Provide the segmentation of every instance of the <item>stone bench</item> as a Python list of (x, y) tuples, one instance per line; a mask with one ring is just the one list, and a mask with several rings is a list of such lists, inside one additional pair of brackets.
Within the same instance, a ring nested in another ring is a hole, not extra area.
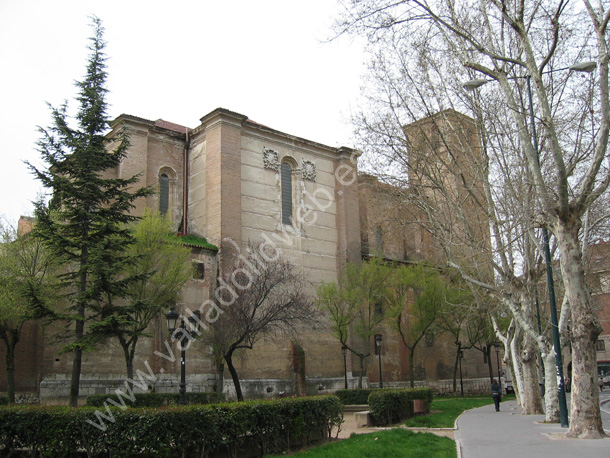
[(361, 428), (368, 427), (372, 426), (372, 422), (370, 414), (370, 411), (361, 411), (359, 412), (355, 412), (354, 414), (356, 426), (357, 428)]

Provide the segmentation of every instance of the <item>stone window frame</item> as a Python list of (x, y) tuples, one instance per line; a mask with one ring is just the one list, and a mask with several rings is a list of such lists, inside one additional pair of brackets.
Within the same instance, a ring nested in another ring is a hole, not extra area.
[[(171, 167), (165, 166), (160, 168), (157, 176), (158, 178), (158, 209), (162, 215), (167, 215), (171, 222), (174, 213), (176, 182), (176, 173)], [(162, 201), (162, 178), (164, 175), (168, 178), (167, 201), (167, 208), (165, 213), (163, 212), (161, 207)]]
[[(279, 170), (280, 176), (280, 195), (281, 217), (282, 224), (293, 226), (294, 224), (295, 198), (297, 193), (296, 184), (297, 163), (295, 159), (289, 156), (286, 156), (281, 159)], [(290, 173), (286, 174), (285, 170), (288, 170), (284, 167), (290, 167)], [(286, 186), (287, 179), (291, 182)], [(287, 208), (289, 204), (291, 208)]]

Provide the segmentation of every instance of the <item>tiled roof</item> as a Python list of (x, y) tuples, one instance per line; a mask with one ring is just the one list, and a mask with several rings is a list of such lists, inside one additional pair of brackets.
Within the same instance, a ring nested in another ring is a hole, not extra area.
[(174, 123), (166, 121), (162, 119), (159, 119), (154, 122), (154, 126), (170, 130), (181, 133), (186, 133), (191, 130), (190, 128)]

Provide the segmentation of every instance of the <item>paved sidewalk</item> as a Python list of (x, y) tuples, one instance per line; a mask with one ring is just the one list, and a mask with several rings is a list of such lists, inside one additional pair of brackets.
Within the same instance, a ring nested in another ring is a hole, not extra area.
[(569, 439), (564, 436), (568, 428), (563, 428), (558, 424), (544, 424), (544, 415), (520, 415), (521, 409), (514, 401), (501, 402), (501, 411), (496, 413), (493, 404), (464, 412), (458, 419), (455, 434), (458, 450), (462, 458), (521, 458), (536, 457), (571, 458), (575, 457), (583, 458), (608, 456), (610, 451), (610, 439), (590, 440)]

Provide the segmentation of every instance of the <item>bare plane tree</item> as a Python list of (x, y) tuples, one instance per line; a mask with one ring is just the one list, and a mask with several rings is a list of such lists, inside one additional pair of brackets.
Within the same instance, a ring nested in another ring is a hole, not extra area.
[[(564, 324), (570, 316), (573, 368), (570, 437), (603, 438), (598, 398), (595, 346), (601, 328), (585, 281), (581, 239), (584, 219), (588, 209), (606, 192), (610, 179), (607, 149), (610, 130), (608, 27), (610, 12), (605, 1), (594, 6), (587, 0), (578, 9), (565, 1), (420, 1), (365, 0), (345, 3), (347, 11), (337, 23), (337, 31), (367, 35), (376, 54), (372, 66), (372, 79), (385, 78), (374, 123), (366, 116), (360, 117), (360, 133), (369, 137), (369, 145), (398, 168), (412, 166), (408, 155), (397, 154), (409, 150), (402, 128), (415, 120), (452, 107), (475, 113), (483, 139), (491, 143), (478, 168), (482, 175), (450, 173), (445, 180), (455, 180), (455, 186), (448, 189), (446, 181), (426, 182), (428, 203), (437, 204), (437, 212), (452, 210), (453, 219), (446, 218), (429, 227), (447, 240), (447, 234), (454, 236), (444, 248), (448, 257), (466, 276), (485, 284), (515, 313), (516, 324), (532, 339), (533, 295), (538, 279), (540, 227), (547, 227), (554, 237), (561, 268), (561, 279), (565, 297), (562, 316)], [(470, 213), (450, 203), (460, 202), (458, 190), (490, 218), (494, 274), (505, 272), (498, 282), (482, 282), (473, 274), (477, 259), (455, 261), (461, 241), (476, 240), (476, 232), (467, 233)], [(596, 62), (597, 73), (583, 80), (567, 69), (583, 59)], [(492, 82), (478, 95), (468, 95), (457, 82), (483, 77)], [(538, 137), (532, 135), (527, 82), (532, 81), (532, 98)], [(481, 196), (469, 189), (472, 178), (485, 180)], [(398, 51), (390, 63), (382, 55), (389, 44)], [(505, 287), (511, 282), (519, 287), (508, 296)], [(522, 355), (524, 370), (534, 358)], [(447, 154), (448, 165), (455, 169), (456, 160)], [(433, 142), (443, 142), (442, 138), (429, 138)]]

